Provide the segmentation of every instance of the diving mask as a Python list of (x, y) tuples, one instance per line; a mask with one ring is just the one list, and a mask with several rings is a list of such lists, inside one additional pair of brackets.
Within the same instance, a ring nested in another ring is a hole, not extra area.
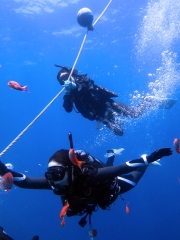
[(55, 182), (60, 181), (64, 179), (67, 168), (63, 166), (52, 166), (54, 167), (49, 167), (47, 173), (46, 171), (45, 176), (47, 180)]

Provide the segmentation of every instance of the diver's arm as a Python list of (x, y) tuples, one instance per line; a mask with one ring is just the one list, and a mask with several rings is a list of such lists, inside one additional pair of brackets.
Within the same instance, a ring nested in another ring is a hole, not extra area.
[(63, 106), (66, 112), (72, 112), (73, 107), (73, 103), (71, 99), (71, 95), (64, 95), (63, 100), (64, 98)]
[(13, 180), (14, 184), (15, 185), (21, 188), (34, 189), (51, 189), (50, 185), (45, 177), (37, 178), (32, 177), (28, 177), (25, 175), (21, 173), (13, 172), (15, 171), (10, 170), (10, 172), (11, 172), (13, 176)]
[(124, 174), (130, 173), (133, 169), (133, 171), (138, 169), (140, 165), (137, 164), (143, 164), (143, 163), (147, 165), (152, 162), (156, 161), (161, 158), (165, 156), (169, 156), (172, 155), (172, 150), (169, 148), (162, 148), (160, 149), (155, 151), (150, 155), (146, 157), (146, 161), (142, 158), (137, 159), (130, 161), (127, 162), (117, 166), (112, 166), (103, 168), (99, 168), (96, 174), (94, 174), (93, 179), (95, 181), (103, 181), (109, 178), (113, 178), (121, 175)]
[(25, 179), (21, 180), (19, 179), (21, 178), (14, 178), (14, 185), (15, 185), (21, 188), (32, 189), (44, 189), (51, 190), (51, 187), (48, 182), (46, 178), (44, 177), (38, 178), (26, 177), (24, 174), (23, 178)]
[(14, 185), (15, 185), (21, 188), (34, 189), (51, 189), (50, 185), (45, 177), (37, 178), (31, 177), (27, 177), (26, 175), (12, 171), (12, 170), (9, 171), (12, 173), (13, 177), (13, 181)]
[(46, 179), (45, 177), (38, 178), (34, 178), (28, 177), (25, 175), (21, 173), (16, 172), (7, 168), (5, 164), (3, 164), (0, 160), (0, 176), (2, 176), (7, 173), (10, 172), (12, 173), (13, 177), (13, 181), (14, 185), (15, 185), (22, 188), (35, 189), (51, 189), (50, 185)]
[(21, 181), (16, 181), (14, 178), (14, 185), (15, 185), (21, 188), (34, 189), (44, 189), (51, 190), (51, 188), (46, 178), (45, 177), (39, 178), (25, 177), (25, 179)]

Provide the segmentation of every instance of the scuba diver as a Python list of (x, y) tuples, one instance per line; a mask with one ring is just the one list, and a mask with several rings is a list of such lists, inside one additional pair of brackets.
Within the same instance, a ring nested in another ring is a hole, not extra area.
[(86, 219), (89, 215), (89, 222), (91, 225), (91, 217), (92, 213), (97, 211), (98, 207), (104, 210), (109, 209), (112, 203), (120, 196), (136, 186), (150, 164), (162, 158), (163, 157), (172, 155), (172, 151), (171, 148), (162, 148), (153, 152), (148, 156), (144, 154), (139, 158), (125, 162), (117, 166), (113, 166), (114, 157), (113, 150), (109, 150), (108, 153), (112, 153), (108, 157), (107, 165), (98, 159), (92, 156), (88, 153), (82, 150), (78, 150), (74, 151), (71, 132), (69, 134), (70, 150), (62, 149), (56, 152), (50, 157), (47, 170), (45, 173), (44, 177), (36, 178), (29, 177), (21, 173), (19, 173), (7, 168), (6, 165), (0, 162), (0, 175), (2, 176), (10, 171), (13, 176), (14, 184), (15, 185), (21, 188), (32, 189), (42, 189), (53, 190), (54, 194), (60, 196), (62, 201), (63, 207), (60, 216), (62, 220), (61, 224), (64, 225), (64, 216), (83, 216), (79, 222), (80, 226), (84, 227), (87, 223)]
[(87, 77), (87, 74), (78, 74), (77, 70), (74, 70), (70, 79), (71, 80), (67, 80), (72, 69), (67, 67), (56, 64), (54, 65), (61, 68), (57, 75), (57, 79), (60, 84), (65, 87), (65, 94), (63, 98), (63, 106), (66, 112), (72, 112), (73, 108), (77, 113), (81, 113), (83, 117), (88, 119), (92, 121), (97, 120), (97, 129), (100, 129), (101, 123), (108, 127), (115, 135), (121, 136), (125, 133), (122, 127), (122, 118), (139, 118), (145, 111), (154, 106), (166, 109), (170, 108), (175, 104), (177, 100), (170, 99), (164, 98), (159, 98), (152, 96), (145, 96), (143, 100), (137, 107), (129, 106), (111, 99), (119, 96), (117, 94), (101, 86), (97, 86), (94, 81)]
[[(1, 226), (0, 227), (0, 240), (13, 240), (13, 238), (12, 238), (5, 232)], [(39, 240), (39, 238), (37, 235), (33, 237), (32, 240)]]

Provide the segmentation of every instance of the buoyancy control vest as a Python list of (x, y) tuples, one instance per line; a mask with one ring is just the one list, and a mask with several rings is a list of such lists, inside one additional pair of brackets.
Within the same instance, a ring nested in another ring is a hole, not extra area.
[(117, 198), (119, 193), (119, 187), (116, 178), (110, 179), (105, 180), (107, 181), (100, 182), (102, 181), (96, 182), (93, 177), (97, 174), (99, 168), (105, 167), (105, 164), (96, 158), (92, 156), (84, 151), (80, 150), (76, 150), (75, 153), (79, 161), (84, 161), (81, 171), (77, 166), (73, 166), (73, 175), (74, 179), (71, 186), (69, 186), (69, 192), (63, 196), (67, 199), (71, 209), (76, 209), (80, 207), (81, 211), (89, 205), (96, 205), (104, 210), (108, 208)]

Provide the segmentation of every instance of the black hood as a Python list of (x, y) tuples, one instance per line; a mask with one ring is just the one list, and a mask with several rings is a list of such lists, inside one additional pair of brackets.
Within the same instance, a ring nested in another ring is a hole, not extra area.
[[(67, 80), (72, 69), (73, 68), (65, 67), (67, 66), (63, 66), (56, 64), (55, 65), (56, 67), (60, 67), (62, 69), (58, 72), (57, 77), (57, 79), (62, 86), (64, 83), (64, 77), (62, 80), (61, 77), (60, 77), (62, 73), (67, 73), (66, 77), (66, 81)], [(72, 75), (72, 76), (76, 76), (78, 72), (76, 69), (74, 69)]]

